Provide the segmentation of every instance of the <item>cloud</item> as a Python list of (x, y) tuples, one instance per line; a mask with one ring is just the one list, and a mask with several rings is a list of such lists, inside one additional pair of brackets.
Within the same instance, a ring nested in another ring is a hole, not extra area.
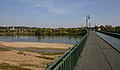
[(89, 2), (74, 0), (17, 0), (20, 2), (24, 3), (33, 7), (35, 7), (39, 9), (42, 9), (40, 8), (47, 10), (48, 12), (60, 14), (73, 14), (81, 8), (84, 7), (91, 5), (98, 2), (92, 1), (94, 2)]

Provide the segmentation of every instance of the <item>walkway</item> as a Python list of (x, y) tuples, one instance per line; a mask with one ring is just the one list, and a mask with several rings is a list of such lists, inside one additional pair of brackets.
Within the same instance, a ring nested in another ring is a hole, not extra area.
[(87, 41), (82, 53), (79, 60), (78, 61), (76, 65), (74, 70), (120, 70), (120, 53), (118, 52), (114, 49), (108, 44), (105, 42), (93, 32), (90, 32), (90, 34)]

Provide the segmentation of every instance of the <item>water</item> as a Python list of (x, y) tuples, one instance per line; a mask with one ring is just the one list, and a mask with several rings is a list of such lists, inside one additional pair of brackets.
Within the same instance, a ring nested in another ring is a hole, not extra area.
[[(53, 36), (46, 36), (48, 35), (44, 36), (19, 36), (15, 35), (17, 36), (0, 36), (0, 41), (13, 42), (41, 42), (54, 43), (63, 43), (72, 44), (76, 44), (76, 42), (78, 42), (82, 36), (78, 35), (67, 35)], [(29, 50), (35, 52), (64, 52), (67, 50), (54, 50), (50, 49), (50, 50), (45, 49), (41, 49), (37, 50), (38, 49), (23, 48), (16, 48), (16, 50)]]
[(38, 49), (40, 50), (35, 49), (25, 48), (16, 48), (16, 50), (25, 50), (26, 52), (26, 50), (34, 52), (39, 52), (37, 53), (46, 52), (52, 53), (61, 52), (66, 52), (68, 50), (60, 50), (48, 49), (50, 50), (46, 49)]
[(79, 41), (81, 37), (80, 35), (67, 35), (53, 36), (47, 36), (49, 35), (43, 36), (19, 36), (15, 35), (17, 36), (0, 36), (0, 41), (13, 42), (41, 42), (54, 43), (64, 43), (75, 44), (77, 40), (78, 41)]
[(96, 32), (97, 34), (105, 40), (114, 47), (118, 50), (120, 51), (120, 39), (107, 35), (102, 33)]

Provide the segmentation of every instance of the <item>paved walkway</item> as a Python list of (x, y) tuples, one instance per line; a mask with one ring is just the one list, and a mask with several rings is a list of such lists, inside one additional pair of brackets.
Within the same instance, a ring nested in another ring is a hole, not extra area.
[(114, 49), (108, 44), (105, 42), (93, 32), (90, 32), (90, 34), (87, 41), (82, 53), (76, 65), (74, 70), (120, 70), (120, 53), (118, 52)]

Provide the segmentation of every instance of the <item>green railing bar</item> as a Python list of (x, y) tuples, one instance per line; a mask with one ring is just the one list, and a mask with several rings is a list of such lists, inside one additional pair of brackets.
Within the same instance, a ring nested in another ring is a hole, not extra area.
[(84, 35), (76, 45), (68, 50), (68, 51), (63, 54), (63, 56), (62, 56), (57, 60), (53, 63), (52, 64), (48, 64), (46, 68), (46, 70), (73, 70), (79, 58), (83, 48), (86, 42), (87, 38), (89, 34), (89, 31), (87, 31), (86, 35)]

